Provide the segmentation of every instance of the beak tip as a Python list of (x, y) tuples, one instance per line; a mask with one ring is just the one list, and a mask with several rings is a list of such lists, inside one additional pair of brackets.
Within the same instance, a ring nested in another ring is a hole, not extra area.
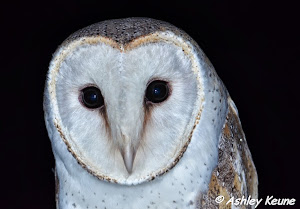
[(126, 149), (121, 152), (122, 153), (123, 161), (124, 159), (124, 164), (129, 175), (130, 174), (132, 173), (134, 159), (135, 157), (135, 153), (133, 149)]
[(126, 169), (129, 175), (130, 174), (132, 173), (132, 168), (130, 168), (126, 167)]
[(132, 157), (128, 157), (126, 158), (125, 156), (124, 161), (124, 163), (127, 171), (130, 175), (132, 173), (133, 163), (133, 158)]

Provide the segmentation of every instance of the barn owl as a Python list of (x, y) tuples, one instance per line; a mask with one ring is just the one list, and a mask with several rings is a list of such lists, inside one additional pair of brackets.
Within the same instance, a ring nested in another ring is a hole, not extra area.
[(104, 208), (108, 209), (179, 208), (244, 208), (249, 206), (237, 206), (223, 202), (219, 204), (214, 199), (221, 194), (226, 201), (233, 197), (251, 196), (257, 198), (257, 174), (238, 115), (238, 111), (228, 92), (208, 59), (194, 40), (183, 31), (168, 23), (148, 18), (127, 18), (105, 21), (91, 25), (76, 32), (67, 38), (57, 49), (50, 64), (44, 92), (44, 109), (46, 125), (55, 159), (56, 193), (56, 206), (60, 209)]

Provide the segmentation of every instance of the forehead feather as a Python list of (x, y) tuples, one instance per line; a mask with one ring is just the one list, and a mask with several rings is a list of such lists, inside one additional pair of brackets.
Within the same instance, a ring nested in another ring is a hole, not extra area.
[(122, 45), (126, 45), (136, 39), (145, 36), (158, 32), (170, 31), (186, 40), (192, 42), (197, 45), (185, 32), (176, 27), (169, 23), (162, 21), (149, 18), (127, 18), (121, 19), (108, 20), (97, 23), (94, 24), (79, 30), (71, 35), (64, 41), (63, 45), (67, 44), (81, 38), (102, 36)]

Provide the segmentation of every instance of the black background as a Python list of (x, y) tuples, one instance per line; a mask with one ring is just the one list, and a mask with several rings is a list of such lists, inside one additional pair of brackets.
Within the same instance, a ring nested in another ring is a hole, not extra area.
[[(279, 208), (300, 208), (299, 189), (299, 110), (299, 50), (297, 30), (299, 26), (298, 7), (287, 2), (264, 1), (189, 1), (155, 2), (151, 1), (129, 2), (94, 1), (28, 2), (18, 3), (13, 1), (1, 5), (1, 71), (2, 75), (1, 100), (1, 162), (2, 186), (0, 208), (40, 208), (47, 209), (55, 208), (54, 192), (55, 186), (53, 171), (54, 161), (43, 118), (42, 99), (45, 78), (49, 62), (58, 45), (70, 34), (83, 27), (102, 20), (135, 16), (150, 17), (167, 21), (183, 29), (195, 39), (210, 59), (238, 107), (244, 131), (257, 169), (259, 180), (259, 197), (264, 198), (269, 194), (279, 198), (297, 198), (295, 207), (283, 206)], [(275, 208), (261, 204), (258, 208)]]

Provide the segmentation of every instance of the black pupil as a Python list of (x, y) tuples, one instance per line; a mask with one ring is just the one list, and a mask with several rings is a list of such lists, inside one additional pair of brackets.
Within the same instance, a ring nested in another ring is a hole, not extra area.
[(167, 82), (158, 80), (151, 82), (148, 86), (146, 92), (146, 96), (147, 100), (152, 102), (155, 103), (159, 103), (167, 99), (167, 98), (169, 94), (169, 90)]
[(95, 87), (87, 87), (82, 90), (82, 101), (86, 107), (91, 108), (96, 108), (100, 107), (104, 105), (104, 100), (101, 93), (99, 89)]

